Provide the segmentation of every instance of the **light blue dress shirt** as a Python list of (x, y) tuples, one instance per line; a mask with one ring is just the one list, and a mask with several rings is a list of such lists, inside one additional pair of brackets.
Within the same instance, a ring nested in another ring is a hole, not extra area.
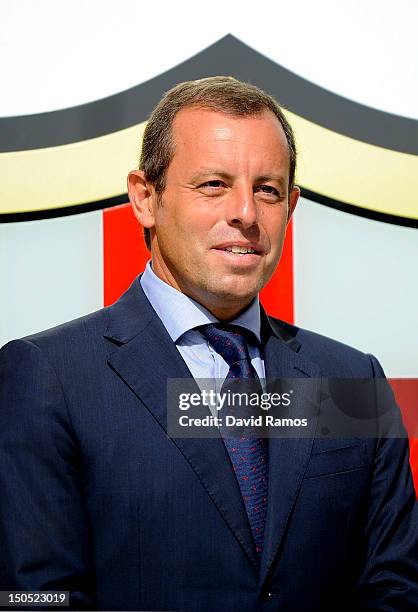
[[(228, 374), (229, 366), (221, 356), (212, 347), (207, 340), (198, 330), (194, 329), (198, 326), (218, 322), (212, 314), (200, 304), (163, 281), (153, 271), (149, 261), (140, 281), (145, 294), (172, 339), (195, 379), (215, 379), (222, 382)], [(257, 296), (251, 303), (248, 308), (230, 323), (244, 327), (254, 333), (256, 337), (260, 342), (260, 304)], [(258, 348), (257, 344), (247, 341), (251, 361), (261, 381), (265, 378), (264, 362)]]

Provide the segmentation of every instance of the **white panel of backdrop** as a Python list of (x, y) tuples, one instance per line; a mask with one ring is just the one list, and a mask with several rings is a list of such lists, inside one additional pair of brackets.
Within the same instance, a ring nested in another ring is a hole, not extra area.
[(299, 203), (294, 217), (294, 254), (295, 324), (334, 338), (367, 352), (375, 354), (380, 360), (388, 375), (392, 377), (418, 377), (418, 285), (417, 281), (418, 251), (417, 230), (371, 220), (342, 212), (302, 199)]
[(100, 308), (103, 304), (103, 279), (102, 212), (98, 211), (60, 218), (18, 223), (0, 224), (0, 279), (1, 295), (0, 346), (8, 340), (48, 328)]

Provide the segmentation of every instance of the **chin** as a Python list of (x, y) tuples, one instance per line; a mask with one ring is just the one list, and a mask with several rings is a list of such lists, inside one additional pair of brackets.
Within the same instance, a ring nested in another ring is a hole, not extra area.
[(259, 290), (259, 285), (253, 282), (244, 284), (241, 280), (238, 282), (230, 282), (226, 283), (221, 286), (218, 285), (213, 292), (223, 303), (238, 304), (244, 302), (250, 302), (257, 294)]

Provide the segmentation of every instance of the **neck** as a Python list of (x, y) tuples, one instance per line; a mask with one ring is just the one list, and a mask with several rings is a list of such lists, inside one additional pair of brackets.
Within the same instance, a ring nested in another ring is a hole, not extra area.
[(230, 294), (219, 296), (213, 294), (181, 282), (181, 279), (177, 279), (166, 266), (161, 266), (159, 259), (152, 257), (151, 267), (154, 273), (158, 278), (178, 291), (182, 293), (201, 305), (220, 321), (225, 322), (229, 322), (245, 311), (252, 302), (255, 296), (249, 296), (238, 298)]
[(210, 305), (200, 302), (208, 311), (220, 321), (225, 322), (230, 322), (246, 310), (252, 301), (252, 299), (243, 306), (242, 305), (237, 307), (223, 308), (210, 307)]

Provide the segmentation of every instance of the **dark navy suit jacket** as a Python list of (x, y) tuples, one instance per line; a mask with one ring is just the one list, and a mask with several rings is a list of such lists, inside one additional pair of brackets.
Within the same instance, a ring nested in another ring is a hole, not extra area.
[[(310, 437), (302, 439), (273, 439), (269, 441), (269, 490), (265, 545), (261, 560), (257, 556), (240, 492), (222, 439), (171, 439), (166, 432), (166, 378), (190, 377), (188, 368), (143, 293), (137, 278), (129, 290), (113, 306), (50, 330), (7, 344), (0, 353), (0, 590), (69, 590), (73, 609), (126, 610), (177, 610), (205, 612), (406, 610), (418, 610), (418, 514), (408, 461), (408, 447), (406, 439), (330, 439)], [(332, 340), (264, 317), (263, 348), (267, 379), (283, 377), (382, 377), (379, 363), (373, 358)]]

